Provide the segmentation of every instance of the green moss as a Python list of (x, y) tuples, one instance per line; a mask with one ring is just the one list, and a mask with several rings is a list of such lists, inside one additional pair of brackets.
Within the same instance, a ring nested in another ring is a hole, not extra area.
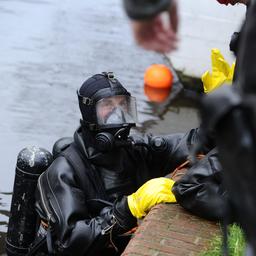
[[(229, 254), (231, 256), (240, 256), (244, 255), (245, 241), (243, 233), (241, 229), (236, 225), (233, 225), (229, 226), (229, 234), (228, 238)], [(221, 236), (217, 236), (213, 238), (213, 239), (208, 250), (203, 252), (198, 255), (200, 256), (218, 256), (222, 255), (222, 238)]]

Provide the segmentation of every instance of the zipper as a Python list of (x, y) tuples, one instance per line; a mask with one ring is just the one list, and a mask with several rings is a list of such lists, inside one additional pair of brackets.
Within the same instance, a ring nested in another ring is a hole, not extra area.
[(45, 198), (42, 191), (41, 181), (41, 177), (43, 176), (40, 176), (38, 180), (38, 185), (41, 199), (44, 209), (47, 215), (47, 220), (49, 225), (50, 223), (50, 222), (52, 219), (52, 215), (48, 209), (47, 204), (46, 206)]
[(117, 221), (114, 215), (112, 215), (111, 221), (111, 225), (106, 226), (103, 230), (102, 228), (101, 234), (104, 235), (110, 233), (111, 233), (111, 232), (113, 228), (117, 222)]
[(115, 216), (113, 214), (111, 220), (111, 225), (105, 227), (101, 232), (102, 235), (109, 234), (110, 242), (116, 252), (120, 251), (119, 250), (117, 246), (115, 244), (113, 240), (112, 234), (113, 228), (117, 223), (117, 220)]

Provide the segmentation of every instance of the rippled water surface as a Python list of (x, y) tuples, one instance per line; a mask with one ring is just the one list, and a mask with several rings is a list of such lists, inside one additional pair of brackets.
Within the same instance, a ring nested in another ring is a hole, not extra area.
[(3, 241), (7, 226), (17, 153), (24, 147), (30, 145), (37, 145), (50, 150), (54, 141), (61, 137), (71, 135), (78, 125), (79, 115), (76, 94), (76, 90), (89, 75), (104, 71), (114, 71), (121, 81), (137, 99), (140, 125), (145, 130), (164, 133), (179, 131), (183, 131), (197, 124), (195, 110), (185, 104), (172, 105), (168, 104), (156, 105), (148, 102), (143, 90), (143, 72), (151, 63), (164, 63), (164, 58), (160, 55), (144, 51), (136, 47), (131, 36), (129, 24), (123, 12), (120, 0), (97, 1), (65, 0), (60, 1), (56, 0), (0, 0), (0, 88), (1, 92), (0, 123), (0, 146), (1, 167), (0, 190), (0, 254), (4, 252), (3, 247)]

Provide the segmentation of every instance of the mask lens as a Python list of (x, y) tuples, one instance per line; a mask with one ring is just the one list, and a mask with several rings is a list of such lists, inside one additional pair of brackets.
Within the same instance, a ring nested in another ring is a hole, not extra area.
[(118, 95), (110, 97), (99, 100), (96, 104), (96, 113), (99, 126), (100, 125), (114, 124), (135, 123), (137, 122), (137, 115), (136, 102), (135, 98), (125, 95)]

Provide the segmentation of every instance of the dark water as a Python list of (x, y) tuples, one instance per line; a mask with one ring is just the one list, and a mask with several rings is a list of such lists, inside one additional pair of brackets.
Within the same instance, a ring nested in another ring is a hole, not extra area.
[(197, 121), (195, 110), (188, 105), (182, 103), (157, 105), (149, 103), (143, 91), (143, 72), (151, 63), (164, 63), (163, 56), (145, 51), (136, 47), (130, 32), (129, 22), (123, 12), (120, 0), (99, 0), (95, 1), (67, 0), (0, 0), (0, 88), (1, 92), (0, 123), (0, 146), (1, 166), (0, 189), (0, 254), (4, 252), (3, 247), (3, 238), (7, 229), (8, 215), (15, 171), (16, 157), (19, 151), (27, 145), (37, 145), (50, 150), (54, 141), (61, 137), (72, 135), (78, 124), (79, 115), (76, 94), (76, 90), (89, 75), (104, 71), (114, 71), (121, 81), (137, 99), (140, 125), (141, 129), (153, 132), (164, 133), (187, 130), (188, 128), (196, 125)]

